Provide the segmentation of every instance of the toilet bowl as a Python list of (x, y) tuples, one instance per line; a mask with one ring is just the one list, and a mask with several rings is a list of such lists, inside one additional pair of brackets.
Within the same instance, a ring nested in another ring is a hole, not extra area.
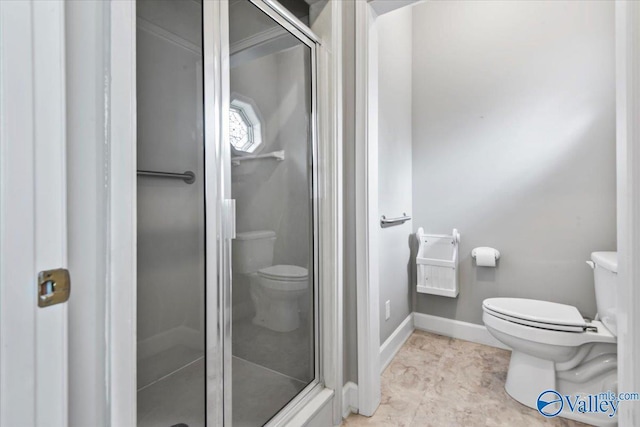
[[(483, 301), (483, 321), (488, 331), (497, 339), (512, 349), (505, 389), (509, 395), (524, 405), (537, 409), (538, 398), (545, 390), (554, 390), (561, 395), (580, 395), (597, 394), (610, 391), (617, 394), (617, 357), (615, 307), (617, 303), (615, 282), (617, 267), (615, 252), (594, 252), (592, 256), (595, 279), (598, 312), (608, 314), (600, 320), (585, 320), (578, 309), (572, 306), (545, 301), (517, 298), (490, 298)], [(617, 418), (601, 413), (583, 413), (572, 411), (565, 405), (558, 416), (600, 426), (616, 426)]]
[(253, 300), (256, 308), (256, 315), (253, 322), (275, 331), (282, 332), (289, 332), (298, 328), (300, 324), (300, 308), (299, 301), (307, 294), (308, 284), (308, 272), (306, 268), (292, 265), (277, 265), (260, 269), (254, 277), (254, 283), (252, 289)]
[(300, 327), (300, 312), (308, 311), (308, 293), (309, 281), (307, 269), (299, 266), (282, 264), (273, 266), (276, 233), (270, 230), (257, 230), (259, 231), (238, 232), (233, 250), (233, 270), (237, 277), (245, 280), (236, 280), (240, 292), (247, 290), (241, 288), (245, 283), (249, 282), (249, 295), (255, 309), (253, 323), (278, 332), (290, 332)]

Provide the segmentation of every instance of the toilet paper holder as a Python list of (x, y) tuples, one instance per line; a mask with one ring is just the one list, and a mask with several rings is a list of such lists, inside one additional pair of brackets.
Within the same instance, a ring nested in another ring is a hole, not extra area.
[(474, 258), (475, 259), (477, 255), (477, 251), (483, 250), (487, 249), (493, 251), (496, 261), (500, 258), (500, 252), (496, 249), (489, 247), (476, 247), (478, 248), (474, 248), (471, 253), (472, 258)]

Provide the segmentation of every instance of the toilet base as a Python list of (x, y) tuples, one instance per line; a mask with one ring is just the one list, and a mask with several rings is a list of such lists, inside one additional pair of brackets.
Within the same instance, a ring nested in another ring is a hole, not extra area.
[(538, 397), (541, 392), (555, 389), (555, 374), (554, 363), (551, 361), (540, 359), (521, 352), (512, 351), (505, 387), (508, 394), (520, 403), (535, 409)]
[[(512, 351), (505, 389), (508, 394), (517, 401), (537, 411), (537, 401), (539, 394), (547, 390), (555, 390), (562, 395), (566, 394), (573, 395), (557, 388), (555, 362), (534, 357), (518, 351)], [(565, 409), (557, 416), (589, 424), (605, 427), (617, 427), (617, 420), (602, 414), (573, 412), (567, 409), (565, 404)]]
[(299, 328), (300, 324), (300, 313), (299, 300), (306, 294), (306, 290), (282, 291), (267, 289), (260, 284), (260, 277), (254, 276), (251, 283), (250, 292), (256, 313), (253, 319), (253, 324), (258, 325), (277, 332), (290, 332)]
[(300, 324), (297, 301), (271, 299), (268, 311), (265, 317), (263, 326), (274, 331), (281, 332), (290, 332), (297, 329)]
[(254, 275), (251, 279), (250, 290), (250, 294), (255, 310), (255, 315), (252, 322), (256, 325), (264, 326), (267, 312), (268, 308), (268, 302), (266, 297), (262, 291), (261, 287), (257, 281), (257, 276)]

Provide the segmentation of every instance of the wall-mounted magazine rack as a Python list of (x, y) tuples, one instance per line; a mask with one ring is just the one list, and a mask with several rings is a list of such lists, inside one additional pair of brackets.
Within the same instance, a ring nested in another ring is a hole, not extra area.
[(452, 235), (425, 234), (421, 226), (416, 233), (419, 243), (419, 247), (416, 259), (417, 269), (417, 292), (456, 298), (459, 292), (458, 273), (458, 259), (460, 236), (457, 229), (453, 229)]

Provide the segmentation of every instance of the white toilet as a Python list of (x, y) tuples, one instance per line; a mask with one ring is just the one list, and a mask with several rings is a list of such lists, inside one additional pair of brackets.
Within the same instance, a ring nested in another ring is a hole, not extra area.
[(250, 285), (250, 293), (256, 312), (253, 322), (272, 330), (280, 332), (289, 332), (298, 328), (300, 324), (300, 310), (299, 301), (308, 291), (308, 272), (306, 268), (293, 265), (273, 265), (273, 257), (276, 235), (274, 231), (265, 230), (251, 232), (237, 233), (233, 251), (233, 267), (235, 272), (246, 276)]
[[(610, 391), (617, 393), (617, 348), (616, 344), (617, 270), (617, 252), (594, 252), (591, 257), (594, 273), (598, 320), (585, 320), (574, 306), (536, 300), (515, 298), (490, 298), (483, 301), (483, 320), (489, 332), (501, 342), (512, 348), (512, 353), (505, 388), (508, 394), (521, 403), (535, 409), (540, 392), (554, 389), (562, 395), (593, 394)], [(559, 416), (599, 426), (615, 426), (617, 417), (611, 418), (606, 414), (570, 412), (565, 406)]]

